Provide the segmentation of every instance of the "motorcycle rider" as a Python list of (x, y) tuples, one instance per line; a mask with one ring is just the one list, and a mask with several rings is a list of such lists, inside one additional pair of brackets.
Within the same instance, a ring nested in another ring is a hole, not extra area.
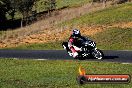
[(78, 55), (78, 53), (73, 46), (79, 45), (79, 42), (78, 42), (81, 38), (82, 40), (86, 39), (82, 36), (81, 35), (80, 31), (77, 29), (75, 29), (73, 30), (68, 42), (68, 46), (71, 51), (72, 51), (73, 57), (74, 58), (76, 58)]

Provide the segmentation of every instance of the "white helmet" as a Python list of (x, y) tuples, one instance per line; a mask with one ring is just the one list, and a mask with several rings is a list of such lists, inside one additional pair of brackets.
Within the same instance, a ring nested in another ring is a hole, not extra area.
[(72, 32), (72, 36), (78, 37), (82, 35), (81, 34), (79, 30), (78, 29), (74, 29)]

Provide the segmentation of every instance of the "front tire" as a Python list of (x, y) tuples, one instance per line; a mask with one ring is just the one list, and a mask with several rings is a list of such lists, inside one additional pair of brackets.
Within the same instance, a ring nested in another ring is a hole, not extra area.
[(92, 52), (92, 56), (96, 59), (103, 59), (104, 55), (102, 51), (98, 49), (96, 49)]

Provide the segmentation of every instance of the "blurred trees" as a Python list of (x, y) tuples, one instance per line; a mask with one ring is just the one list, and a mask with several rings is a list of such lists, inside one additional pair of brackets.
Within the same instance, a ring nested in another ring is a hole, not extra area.
[(21, 20), (22, 18), (21, 22), (21, 26), (23, 26), (23, 24), (22, 24), (24, 20), (27, 21), (27, 19), (25, 18), (29, 17), (32, 11), (32, 10), (34, 3), (36, 0), (20, 0), (16, 3), (18, 4), (16, 6), (18, 10), (22, 15), (22, 16)]
[[(23, 26), (23, 21), (28, 21), (28, 17), (29, 17), (37, 13), (37, 11), (33, 11), (33, 7), (34, 7), (37, 1), (40, 1), (38, 0), (0, 0), (0, 22), (3, 22), (7, 20), (7, 13), (11, 18), (13, 21), (15, 18), (16, 11), (17, 13), (18, 11), (21, 15), (21, 26)], [(43, 0), (44, 4), (45, 10), (49, 12), (56, 9), (56, 0)]]
[(6, 14), (10, 9), (8, 0), (0, 0), (0, 22), (7, 20), (6, 19)]

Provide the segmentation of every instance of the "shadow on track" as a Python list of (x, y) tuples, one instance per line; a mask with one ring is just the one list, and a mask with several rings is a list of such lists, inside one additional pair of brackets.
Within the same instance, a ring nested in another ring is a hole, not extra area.
[(114, 59), (119, 58), (119, 56), (104, 56), (104, 59)]

